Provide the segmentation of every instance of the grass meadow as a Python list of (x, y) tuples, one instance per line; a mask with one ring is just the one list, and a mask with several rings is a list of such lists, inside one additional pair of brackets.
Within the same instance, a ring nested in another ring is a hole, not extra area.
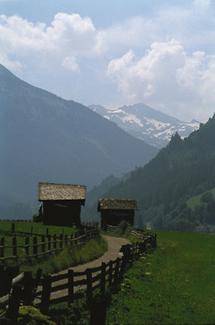
[[(46, 255), (39, 258), (35, 257), (29, 258), (25, 256), (25, 251), (23, 247), (18, 247), (17, 250), (18, 256), (23, 258), (21, 259), (8, 259), (6, 263), (10, 266), (15, 266), (19, 265), (20, 269), (20, 272), (25, 271), (32, 271), (34, 275), (40, 267), (42, 269), (44, 274), (53, 273), (72, 266), (90, 261), (102, 255), (107, 249), (107, 244), (100, 235), (99, 237), (91, 240), (82, 246), (70, 246), (66, 247), (60, 252), (56, 254)], [(14, 222), (8, 221), (0, 221), (0, 239), (4, 236), (5, 242), (4, 256), (12, 256), (12, 241), (13, 235), (11, 232), (13, 222), (15, 225), (15, 230), (17, 241), (17, 245), (20, 246), (25, 244), (25, 239), (26, 235), (20, 232), (32, 232), (38, 234), (47, 234), (47, 228), (50, 235), (56, 234), (58, 235), (63, 233), (70, 235), (77, 231), (77, 228), (68, 227), (48, 226), (38, 223), (19, 221)], [(33, 254), (33, 237), (29, 235), (29, 242), (30, 246), (29, 251), (30, 255)], [(48, 243), (46, 239), (46, 249)], [(39, 241), (41, 240), (39, 236)]]
[[(46, 235), (47, 233), (50, 235), (57, 234), (55, 235), (65, 234), (70, 235), (76, 233), (76, 229), (72, 227), (47, 226), (40, 223), (36, 223), (29, 221), (8, 221), (0, 220), (0, 239), (4, 238), (5, 249), (4, 252), (4, 256), (12, 256), (12, 242), (14, 234), (16, 235), (17, 243), (18, 246), (17, 251), (18, 256), (25, 256), (25, 251), (23, 247), (18, 247), (25, 245), (25, 237), (28, 235), (23, 233), (25, 232), (30, 234), (31, 233), (39, 235)], [(29, 251), (30, 255), (33, 254), (33, 237), (29, 236), (29, 241), (30, 247)], [(14, 232), (12, 232), (13, 226), (14, 224)], [(41, 237), (38, 237), (38, 240), (41, 240)], [(46, 244), (47, 246), (47, 239)]]
[(16, 225), (15, 226), (15, 231), (16, 233), (23, 232), (27, 232), (31, 233), (31, 232), (42, 235), (46, 235), (48, 228), (48, 232), (50, 235), (57, 234), (62, 234), (60, 233), (69, 234), (74, 233), (75, 229), (76, 228), (69, 227), (49, 226), (44, 225), (41, 223), (37, 223), (29, 221), (8, 221), (0, 220), (0, 236), (7, 235), (11, 235), (12, 228), (12, 224)]
[(120, 291), (113, 295), (111, 305), (108, 312), (108, 325), (128, 325), (183, 324), (215, 324), (215, 235), (211, 234), (195, 233), (165, 232), (158, 232), (158, 248), (154, 253), (136, 262), (131, 269), (127, 272)]

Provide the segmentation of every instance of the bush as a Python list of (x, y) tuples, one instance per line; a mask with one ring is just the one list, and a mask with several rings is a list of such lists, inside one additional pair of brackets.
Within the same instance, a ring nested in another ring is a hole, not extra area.
[(18, 324), (22, 325), (26, 324), (27, 325), (56, 325), (56, 323), (51, 320), (49, 316), (43, 315), (37, 308), (30, 306), (21, 306), (19, 309), (19, 311)]

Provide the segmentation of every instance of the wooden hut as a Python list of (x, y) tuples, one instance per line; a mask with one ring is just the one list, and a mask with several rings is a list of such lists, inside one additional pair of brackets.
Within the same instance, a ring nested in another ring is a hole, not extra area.
[(80, 220), (81, 206), (85, 204), (86, 192), (86, 186), (67, 184), (43, 183), (39, 183), (39, 200), (42, 204), (40, 210), (41, 217), (44, 224), (48, 225), (69, 226), (74, 226), (72, 225), (80, 226), (81, 221)]
[(105, 199), (100, 199), (98, 203), (98, 210), (101, 214), (101, 228), (106, 229), (108, 224), (109, 225), (115, 226), (119, 225), (121, 221), (125, 221), (132, 225), (134, 224), (134, 220), (135, 212), (137, 205), (135, 200), (125, 199), (109, 199), (103, 198)]

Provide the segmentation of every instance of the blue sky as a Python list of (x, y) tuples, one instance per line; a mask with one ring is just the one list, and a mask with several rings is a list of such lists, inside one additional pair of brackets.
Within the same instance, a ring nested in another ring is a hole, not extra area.
[(0, 0), (0, 62), (20, 77), (33, 84), (53, 92), (65, 98), (76, 100), (87, 105), (93, 103), (112, 107), (139, 102), (143, 102), (174, 116), (187, 120), (192, 119), (206, 120), (214, 112), (215, 102), (215, 2), (210, 0), (164, 1), (156, 0), (152, 1), (140, 0), (127, 1), (119, 0), (112, 1), (86, 0), (69, 1), (65, 0)]
[[(119, 0), (114, 1), (112, 0), (91, 0), (93, 1), (85, 0), (44, 0), (1, 0), (1, 13), (9, 15), (13, 15), (15, 14), (34, 21), (41, 21), (50, 22), (55, 14), (61, 11), (73, 13), (76, 12), (84, 16), (90, 16), (97, 25), (104, 27), (132, 16), (143, 15), (151, 15), (155, 11), (161, 7), (161, 1), (162, 3), (162, 7), (167, 7), (170, 5), (177, 5), (180, 1), (172, 0), (173, 1), (159, 0), (135, 0), (131, 1)], [(190, 2), (182, 0), (180, 4), (186, 5)]]

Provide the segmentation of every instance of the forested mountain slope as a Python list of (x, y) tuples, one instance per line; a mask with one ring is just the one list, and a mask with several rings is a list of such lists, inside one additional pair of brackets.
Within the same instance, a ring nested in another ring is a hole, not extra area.
[(137, 198), (138, 202), (139, 211), (137, 212), (139, 225), (150, 221), (155, 227), (162, 228), (167, 228), (185, 230), (195, 229), (204, 224), (215, 224), (215, 215), (209, 217), (203, 212), (192, 209), (187, 205), (187, 200), (193, 196), (207, 191), (215, 186), (215, 117), (212, 117), (205, 125), (201, 125), (200, 129), (194, 132), (187, 138), (182, 140), (177, 133), (172, 137), (171, 141), (166, 148), (162, 149), (155, 158), (142, 168), (138, 168), (129, 174), (131, 175), (108, 190), (105, 194), (103, 190), (102, 196), (109, 197), (126, 197)]

